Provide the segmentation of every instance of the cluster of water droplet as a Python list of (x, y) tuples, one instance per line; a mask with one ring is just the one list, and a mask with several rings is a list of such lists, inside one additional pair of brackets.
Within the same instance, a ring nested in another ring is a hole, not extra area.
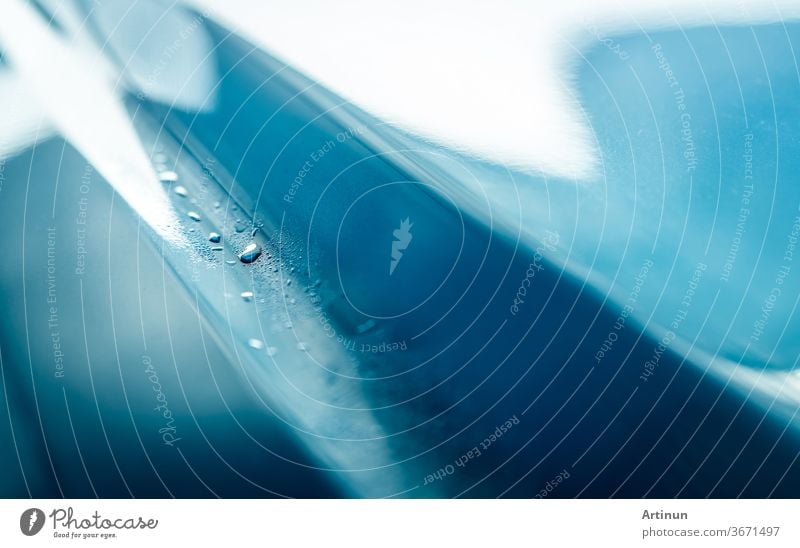
[[(167, 165), (168, 157), (162, 152), (157, 152), (153, 157), (154, 166), (158, 174), (159, 180), (168, 185), (172, 185), (172, 192), (182, 198), (189, 199), (189, 191), (185, 186), (179, 183), (180, 178), (177, 172)], [(238, 255), (238, 259), (244, 264), (250, 264), (256, 261), (262, 254), (261, 245), (251, 240)], [(208, 234), (208, 241), (213, 244), (220, 244), (223, 238), (219, 233), (213, 231)], [(194, 222), (199, 223), (203, 221), (201, 216), (197, 211), (191, 210), (186, 211), (186, 216)], [(247, 228), (247, 224), (241, 220), (237, 220), (234, 226), (235, 233), (243, 233)], [(223, 251), (223, 245), (216, 245), (211, 247), (211, 251)], [(253, 237), (259, 228), (255, 227), (252, 232)], [(235, 261), (227, 260), (226, 264), (235, 264)], [(215, 202), (215, 207), (219, 208), (219, 202)], [(195, 232), (190, 227), (189, 232)]]
[[(153, 163), (160, 181), (169, 187), (175, 195), (184, 200), (189, 207), (185, 210), (185, 215), (195, 223), (203, 223), (203, 218), (198, 212), (190, 208), (192, 203), (197, 205), (197, 201), (191, 198), (190, 193), (186, 186), (180, 183), (180, 177), (175, 168), (168, 165), (168, 156), (162, 152), (158, 152), (153, 155)], [(249, 240), (237, 255), (239, 262), (245, 265), (250, 265), (256, 262), (263, 254), (262, 248), (255, 240)], [(245, 341), (249, 347), (255, 350), (265, 350), (267, 355), (271, 357), (276, 355), (278, 351), (276, 347), (268, 346), (259, 338), (250, 338)], [(236, 219), (233, 228), (234, 235), (239, 235), (251, 228), (250, 237), (254, 238), (259, 229), (255, 224), (251, 225), (241, 219)], [(222, 243), (223, 237), (220, 233), (212, 230), (208, 234), (207, 240), (211, 244), (210, 251), (215, 252), (220, 252), (224, 250)], [(243, 291), (239, 295), (244, 302), (254, 302), (255, 295), (253, 291)], [(308, 346), (300, 341), (297, 345), (298, 350), (307, 351)], [(236, 261), (228, 259), (224, 262), (229, 265), (236, 264)], [(213, 204), (215, 209), (219, 209), (222, 205), (217, 201)], [(238, 212), (238, 207), (234, 204), (231, 209)], [(273, 265), (272, 271), (277, 272), (277, 266)], [(291, 285), (291, 280), (286, 280), (286, 286)], [(195, 228), (188, 228), (189, 232), (195, 232)], [(267, 254), (268, 260), (272, 258)], [(288, 322), (290, 327), (292, 322)]]

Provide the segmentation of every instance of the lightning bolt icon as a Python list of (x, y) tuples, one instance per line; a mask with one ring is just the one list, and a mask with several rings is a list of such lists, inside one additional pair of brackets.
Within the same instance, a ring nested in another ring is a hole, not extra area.
[(38, 520), (38, 511), (35, 509), (33, 509), (29, 518), (29, 526), (28, 531), (30, 532), (31, 531)]
[(402, 251), (408, 247), (413, 236), (410, 231), (410, 230), (413, 225), (408, 217), (407, 219), (401, 221), (399, 228), (393, 231), (393, 235), (395, 239), (392, 243), (391, 259), (389, 271), (391, 276), (403, 255)]

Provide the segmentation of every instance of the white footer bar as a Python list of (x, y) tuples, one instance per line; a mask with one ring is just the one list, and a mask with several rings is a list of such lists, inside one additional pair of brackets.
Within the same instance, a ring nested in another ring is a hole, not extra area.
[(577, 545), (580, 541), (591, 546), (767, 546), (771, 547), (800, 546), (800, 502), (793, 500), (758, 501), (644, 500), (506, 500), (366, 500), (323, 501), (317, 500), (5, 500), (0, 501), (0, 546), (169, 546), (179, 542), (184, 546), (249, 546), (261, 541), (260, 546), (344, 547), (481, 546), (516, 547)]

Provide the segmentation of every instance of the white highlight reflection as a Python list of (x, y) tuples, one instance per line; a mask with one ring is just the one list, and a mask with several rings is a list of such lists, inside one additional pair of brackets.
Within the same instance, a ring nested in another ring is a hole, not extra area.
[(580, 0), (541, 3), (519, 0), (499, 3), (413, 0), (396, 3), (356, 0), (343, 3), (320, 0), (272, 0), (266, 1), (228, 0), (222, 5), (211, 0), (191, 0), (196, 5), (212, 8), (225, 23), (310, 77), (382, 119), (457, 150), (466, 151), (484, 159), (555, 176), (585, 178), (595, 175), (600, 166), (590, 129), (570, 88), (571, 64), (579, 58), (581, 46), (596, 38), (594, 33), (697, 25), (772, 22), (800, 16), (800, 3), (782, 0), (771, 2), (743, 0), (734, 4), (725, 0), (656, 0), (645, 2), (630, 0), (591, 2)]

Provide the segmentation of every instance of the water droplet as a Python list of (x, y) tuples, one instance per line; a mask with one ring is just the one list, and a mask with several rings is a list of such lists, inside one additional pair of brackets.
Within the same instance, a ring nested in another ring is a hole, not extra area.
[(180, 185), (176, 185), (173, 190), (176, 194), (182, 197), (187, 197), (188, 193), (187, 189), (184, 186)]
[(201, 221), (201, 218), (199, 214), (193, 211), (189, 211), (188, 213), (187, 211), (187, 216), (191, 219), (197, 222)]
[(292, 280), (291, 279), (287, 279), (286, 284), (288, 286), (290, 286), (292, 282)]
[(251, 237), (254, 237), (260, 229), (260, 227), (255, 227), (252, 231), (251, 233)]
[(232, 260), (226, 260), (225, 262), (230, 265), (232, 265), (236, 264), (236, 261)]
[(159, 173), (159, 179), (163, 182), (175, 182), (178, 180), (178, 176), (176, 172), (171, 170), (167, 170)]
[(241, 220), (237, 220), (234, 226), (235, 230), (237, 233), (241, 233), (245, 231), (247, 227), (245, 223)]
[(208, 238), (210, 242), (215, 243), (219, 243), (221, 240), (221, 235), (215, 232), (210, 232)]
[[(212, 249), (210, 250), (215, 251), (222, 251), (223, 249), (223, 247), (221, 246), (214, 246), (210, 248)], [(233, 262), (232, 260), (232, 264), (235, 264), (234, 260)]]
[(248, 340), (248, 345), (252, 348), (259, 350), (264, 348), (264, 342), (259, 339), (252, 338)]
[(255, 294), (251, 291), (242, 291), (240, 295), (245, 302), (251, 302)]
[(221, 202), (217, 201), (215, 203), (214, 201), (214, 205), (213, 203), (215, 209), (219, 209), (220, 207), (220, 203)]
[(363, 334), (369, 331), (377, 325), (373, 319), (368, 319), (368, 320), (357, 326), (356, 330), (358, 334)]
[(308, 345), (304, 342), (298, 342), (297, 345), (297, 349), (303, 351), (307, 351), (308, 349)]
[(262, 252), (260, 246), (255, 243), (249, 243), (239, 255), (240, 261), (246, 264), (249, 264), (255, 261), (260, 256)]
[(275, 347), (269, 346), (271, 347), (267, 347), (267, 355), (271, 357), (276, 355), (278, 353), (278, 349)]

